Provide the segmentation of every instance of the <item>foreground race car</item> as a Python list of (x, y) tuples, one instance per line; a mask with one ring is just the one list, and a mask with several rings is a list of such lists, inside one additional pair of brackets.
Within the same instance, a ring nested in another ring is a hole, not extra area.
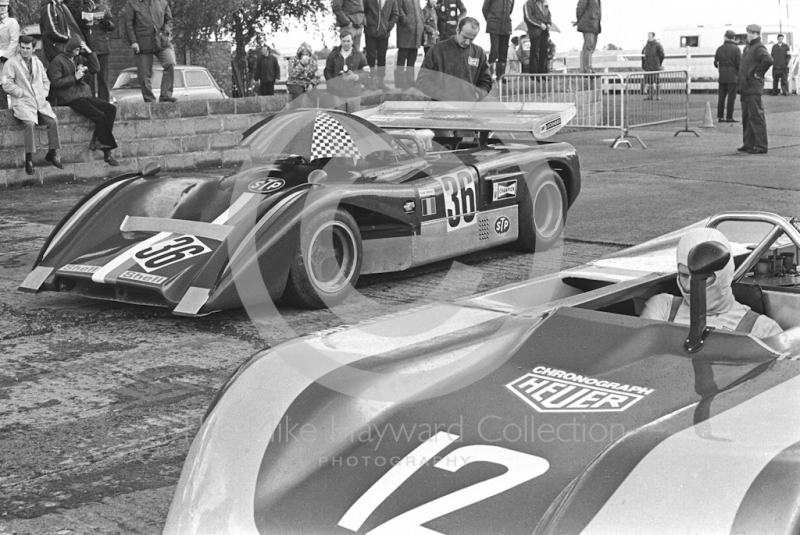
[[(344, 300), (362, 274), (398, 271), (510, 242), (527, 251), (544, 251), (561, 237), (568, 209), (579, 195), (581, 179), (578, 155), (570, 144), (545, 141), (575, 114), (574, 105), (484, 104), (465, 107), (443, 103), (400, 103), (373, 111), (373, 122), (341, 112), (315, 109), (281, 112), (246, 131), (241, 147), (248, 150), (249, 160), (234, 176), (159, 176), (158, 169), (108, 180), (85, 197), (55, 228), (19, 290), (72, 292), (90, 297), (165, 307), (180, 315), (195, 316), (242, 305), (242, 292), (250, 299), (283, 300), (305, 307), (332, 306)], [(526, 132), (529, 139), (504, 141), (488, 135), (497, 132)], [(452, 125), (480, 132), (469, 141), (453, 135)], [(261, 289), (236, 281), (243, 272), (247, 281), (258, 278)], [(427, 128), (449, 128), (450, 136), (437, 137)], [(375, 124), (385, 124), (389, 133)]]
[[(794, 259), (800, 245), (800, 222), (769, 213), (722, 213), (691, 227), (578, 267), (456, 302), (435, 304), (406, 314), (302, 338), (255, 355), (225, 384), (209, 409), (187, 457), (166, 524), (165, 534), (276, 533), (614, 534), (619, 533), (797, 533), (800, 528), (800, 279)], [(705, 278), (728, 262), (711, 241), (698, 245), (690, 255), (694, 324), (687, 326), (638, 318), (645, 299), (660, 292), (678, 295), (674, 252), (682, 234), (700, 225), (719, 229), (730, 239), (737, 268), (733, 287), (738, 299), (777, 321), (785, 332), (763, 340), (735, 332), (704, 329)]]

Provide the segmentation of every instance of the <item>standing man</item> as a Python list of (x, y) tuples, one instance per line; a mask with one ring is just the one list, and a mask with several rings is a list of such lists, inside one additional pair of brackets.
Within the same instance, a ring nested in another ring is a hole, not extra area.
[(415, 75), (414, 68), (418, 49), (421, 45), (424, 32), (423, 16), (419, 0), (398, 0), (399, 16), (398, 20), (397, 41), (398, 53), (395, 74), (395, 86), (400, 89), (414, 86)]
[(272, 49), (267, 45), (262, 46), (262, 55), (258, 58), (255, 69), (254, 78), (259, 81), (260, 87), (259, 95), (268, 96), (274, 95), (274, 85), (276, 80), (280, 79), (281, 76), (279, 63), (276, 57), (272, 55)]
[(42, 41), (45, 58), (48, 63), (54, 59), (59, 53), (64, 52), (65, 46), (70, 37), (73, 35), (83, 36), (81, 30), (69, 9), (64, 4), (64, 0), (50, 0), (43, 4), (40, 13), (40, 20), (42, 36)]
[(92, 139), (89, 144), (90, 150), (102, 150), (104, 154), (104, 161), (112, 167), (120, 165), (110, 153), (117, 145), (112, 132), (116, 114), (116, 107), (108, 102), (92, 96), (85, 74), (93, 74), (99, 71), (99, 63), (95, 54), (76, 36), (72, 36), (66, 46), (66, 52), (61, 53), (48, 65), (47, 74), (59, 105), (67, 106), (92, 121), (95, 126)]
[(327, 84), (328, 91), (337, 96), (345, 99), (345, 112), (354, 113), (360, 110), (362, 83), (369, 74), (370, 69), (362, 53), (354, 48), (352, 36), (347, 29), (341, 29), (341, 44), (333, 49), (327, 59), (324, 74)]
[(738, 151), (750, 154), (766, 154), (768, 150), (768, 141), (766, 124), (761, 97), (764, 87), (764, 75), (773, 63), (773, 59), (760, 39), (761, 27), (755, 23), (746, 27), (748, 43), (745, 48), (743, 53), (739, 71), (738, 84), (742, 107), (743, 145)]
[(398, 20), (399, 14), (397, 0), (365, 0), (365, 10), (366, 24), (365, 28), (366, 52), (366, 59), (371, 71), (371, 81), (368, 86), (385, 91), (390, 90), (384, 81), (386, 74), (386, 56), (390, 33)]
[(353, 47), (357, 50), (361, 51), (361, 40), (364, 29), (365, 19), (364, 4), (364, 0), (332, 0), (331, 4), (333, 13), (336, 17), (340, 32), (347, 30), (353, 39)]
[[(0, 0), (0, 75), (2, 75), (3, 66), (7, 60), (13, 57), (17, 52), (20, 33), (20, 28), (18, 22), (13, 18), (9, 16), (9, 0)], [(6, 94), (2, 87), (2, 80), (0, 80), (0, 110), (8, 109), (8, 102)]]
[(24, 123), (25, 170), (28, 175), (34, 175), (32, 155), (36, 150), (35, 126), (39, 124), (47, 127), (48, 141), (48, 150), (45, 159), (59, 169), (64, 169), (57, 151), (61, 147), (56, 116), (47, 100), (50, 87), (50, 83), (42, 63), (34, 54), (35, 40), (29, 36), (21, 36), (19, 40), (18, 53), (6, 62), (3, 69), (2, 80), (3, 89), (10, 97), (11, 108), (15, 117)]
[(439, 42), (430, 49), (423, 62), (417, 81), (417, 88), (435, 101), (481, 101), (488, 95), (493, 85), (486, 55), (482, 48), (473, 43), (480, 30), (480, 23), (472, 17), (465, 17), (459, 22), (456, 35), (448, 40)]
[(457, 28), (459, 21), (463, 19), (467, 14), (467, 9), (462, 0), (439, 0), (439, 4), (437, 16), (437, 21), (439, 34), (438, 41), (444, 41), (455, 36), (458, 32)]
[(547, 73), (547, 60), (549, 36), (549, 32), (552, 22), (551, 15), (548, 4), (546, 0), (527, 0), (523, 10), (523, 17), (527, 27), (527, 31), (530, 41), (530, 56), (529, 73)]
[(111, 12), (106, 0), (99, 0), (96, 4), (96, 10), (94, 13), (94, 23), (90, 26), (91, 40), (92, 43), (91, 48), (95, 53), (98, 59), (99, 65), (99, 71), (95, 77), (96, 81), (96, 96), (106, 102), (110, 102), (109, 67), (110, 45), (110, 38), (109, 34), (115, 30), (116, 26)]
[(580, 73), (593, 73), (592, 62), (592, 55), (595, 50), (599, 33), (601, 33), (601, 0), (579, 0), (576, 9), (577, 22), (573, 24), (577, 26), (577, 31), (583, 33), (583, 46), (580, 55)]
[(144, 101), (153, 103), (156, 99), (151, 84), (153, 65), (153, 55), (157, 58), (163, 69), (159, 102), (177, 102), (173, 95), (174, 67), (176, 63), (175, 54), (170, 41), (173, 19), (170, 6), (167, 0), (127, 0), (124, 10), (125, 32), (127, 40), (134, 51), (138, 77)]
[(647, 42), (642, 51), (642, 70), (650, 74), (644, 74), (642, 91), (645, 95), (645, 100), (651, 100), (655, 97), (656, 100), (660, 100), (659, 87), (659, 74), (654, 72), (662, 70), (662, 65), (665, 55), (662, 45), (656, 40), (654, 32), (649, 32)]
[[(732, 30), (726, 30), (724, 37), (725, 41), (716, 51), (714, 63), (715, 67), (719, 70), (718, 89), (718, 111), (717, 116), (719, 122), (738, 122), (733, 116), (734, 105), (735, 101), (738, 82), (738, 75), (741, 59), (741, 51), (735, 43), (735, 32)], [(726, 98), (727, 100), (727, 119), (724, 114), (726, 108)]]
[(514, 0), (484, 0), (482, 11), (487, 24), (486, 31), (490, 36), (491, 47), (488, 61), (490, 65), (490, 73), (493, 69), (496, 77), (499, 81), (505, 72), (507, 61), (509, 39), (512, 32), (511, 15), (514, 5)]
[(773, 60), (773, 81), (772, 96), (778, 96), (778, 83), (780, 82), (781, 86), (782, 96), (788, 96), (789, 92), (788, 83), (788, 70), (790, 57), (791, 55), (789, 46), (783, 42), (784, 36), (782, 33), (777, 36), (778, 42), (772, 47), (771, 56)]

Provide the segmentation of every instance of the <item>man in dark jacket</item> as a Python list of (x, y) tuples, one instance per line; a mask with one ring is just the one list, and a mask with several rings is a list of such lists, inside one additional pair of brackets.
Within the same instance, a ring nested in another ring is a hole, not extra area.
[(480, 30), (480, 23), (472, 17), (466, 17), (459, 22), (456, 36), (438, 43), (431, 48), (425, 58), (416, 81), (418, 89), (434, 100), (441, 101), (479, 101), (484, 99), (492, 89), (492, 81), (485, 52), (482, 48), (473, 43)]
[(660, 100), (659, 87), (659, 79), (660, 75), (656, 72), (662, 70), (662, 65), (665, 55), (663, 47), (655, 38), (655, 33), (649, 31), (647, 42), (642, 51), (642, 70), (649, 73), (643, 76), (642, 87), (642, 93), (645, 94), (645, 100)]
[(740, 65), (738, 79), (738, 87), (742, 106), (743, 146), (736, 150), (750, 154), (764, 154), (768, 152), (768, 141), (766, 124), (761, 97), (764, 87), (764, 76), (774, 61), (761, 40), (761, 26), (752, 23), (746, 27), (748, 43), (745, 47)]
[[(718, 112), (717, 114), (719, 122), (738, 122), (733, 116), (734, 105), (736, 97), (736, 93), (738, 82), (738, 75), (741, 58), (741, 51), (735, 43), (735, 33), (732, 29), (725, 32), (725, 41), (716, 51), (714, 62), (714, 66), (719, 70), (718, 89)], [(724, 114), (726, 107), (726, 98), (727, 100), (727, 119)]]
[(512, 30), (511, 15), (514, 5), (514, 0), (484, 0), (482, 11), (487, 23), (486, 31), (490, 36), (491, 47), (488, 61), (490, 65), (490, 71), (493, 67), (497, 79), (499, 80), (505, 72), (507, 60), (509, 41)]
[(332, 0), (331, 4), (333, 13), (336, 16), (337, 24), (341, 30), (347, 30), (353, 38), (353, 45), (356, 50), (361, 50), (361, 40), (365, 23), (364, 0)]
[(417, 58), (418, 50), (422, 43), (425, 30), (422, 12), (419, 0), (398, 0), (398, 8), (399, 12), (397, 32), (397, 44), (398, 50), (395, 73), (395, 85), (399, 90), (414, 86), (415, 74), (414, 66)]
[(47, 74), (59, 105), (65, 105), (91, 120), (95, 126), (94, 133), (89, 145), (90, 150), (102, 150), (104, 154), (104, 161), (113, 166), (120, 165), (110, 153), (117, 145), (112, 131), (116, 115), (116, 106), (92, 96), (88, 85), (84, 79), (86, 73), (93, 74), (99, 72), (99, 63), (96, 56), (81, 40), (79, 36), (73, 35), (66, 44), (66, 51), (57, 55), (47, 68)]
[(323, 73), (327, 82), (327, 88), (328, 92), (338, 97), (345, 99), (345, 111), (352, 113), (360, 110), (360, 101), (363, 81), (369, 76), (370, 69), (363, 54), (354, 48), (352, 36), (348, 29), (342, 29), (340, 34), (341, 44), (333, 49), (327, 59), (325, 68)]
[(167, 0), (128, 0), (124, 8), (125, 34), (134, 52), (141, 91), (145, 102), (152, 102), (156, 100), (151, 84), (153, 65), (153, 55), (157, 58), (163, 69), (159, 102), (177, 102), (173, 95), (174, 67), (176, 63), (175, 54), (170, 39), (173, 23), (173, 19), (170, 6)]
[(458, 32), (457, 28), (459, 21), (467, 15), (467, 9), (462, 0), (439, 0), (437, 15), (437, 21), (439, 34), (438, 41), (445, 41), (455, 36)]
[[(67, 5), (82, 32), (84, 41), (97, 57), (101, 68), (96, 75), (85, 74), (84, 79), (92, 91), (92, 96), (97, 96), (106, 101), (110, 101), (110, 90), (108, 82), (108, 62), (110, 50), (108, 33), (114, 30), (115, 26), (112, 14), (105, 0), (68, 0)], [(95, 89), (95, 77), (97, 85)]]
[(270, 47), (266, 45), (262, 49), (262, 54), (257, 61), (254, 74), (254, 79), (259, 81), (260, 87), (260, 95), (274, 95), (274, 87), (275, 81), (279, 79), (281, 75), (280, 70), (280, 66), (276, 57), (272, 55), (272, 51)]
[(40, 15), (43, 49), (47, 62), (52, 61), (59, 53), (64, 52), (66, 44), (69, 39), (72, 35), (77, 35), (82, 37), (82, 33), (77, 22), (63, 0), (51, 0), (42, 4)]
[(782, 96), (788, 96), (789, 92), (788, 81), (788, 74), (789, 62), (791, 54), (789, 46), (783, 42), (784, 36), (782, 33), (777, 36), (778, 42), (772, 47), (771, 56), (773, 60), (773, 65), (772, 70), (773, 82), (772, 95), (776, 96), (779, 94), (778, 87), (780, 81)]
[(580, 73), (592, 73), (592, 55), (595, 50), (598, 36), (601, 31), (601, 0), (579, 0), (576, 9), (577, 22), (573, 24), (577, 25), (577, 31), (583, 33), (583, 37), (584, 43), (580, 55)]
[(523, 18), (527, 26), (527, 31), (530, 41), (530, 54), (529, 73), (547, 73), (547, 60), (549, 36), (549, 32), (552, 22), (551, 15), (547, 0), (527, 0), (523, 10)]
[(366, 49), (366, 59), (371, 71), (372, 80), (368, 81), (368, 86), (385, 91), (390, 90), (384, 81), (386, 74), (386, 56), (390, 33), (398, 20), (399, 14), (397, 0), (366, 0), (364, 5), (366, 21), (365, 29)]

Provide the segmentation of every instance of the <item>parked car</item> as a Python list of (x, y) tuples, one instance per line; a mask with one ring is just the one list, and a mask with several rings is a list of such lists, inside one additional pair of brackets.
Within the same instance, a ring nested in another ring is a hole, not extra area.
[[(240, 285), (235, 280), (243, 269), (257, 269), (265, 282), (263, 301), (279, 298), (299, 306), (318, 308), (335, 305), (346, 298), (361, 274), (394, 272), (511, 242), (523, 250), (540, 252), (555, 244), (563, 231), (568, 210), (580, 192), (581, 177), (578, 157), (573, 146), (560, 142), (517, 141), (507, 147), (497, 138), (482, 146), (460, 144), (461, 149), (430, 152), (414, 134), (388, 133), (364, 118), (334, 110), (302, 109), (276, 114), (249, 128), (239, 146), (250, 154), (242, 169), (228, 177), (202, 175), (150, 176), (134, 173), (108, 180), (82, 200), (53, 231), (21, 289), (28, 291), (66, 291), (92, 297), (165, 307), (180, 315), (196, 316), (243, 305)], [(450, 103), (420, 103), (431, 108), (417, 112), (410, 128), (428, 126), (438, 105), (451, 118)], [(558, 113), (546, 112), (538, 118), (547, 125), (566, 123)], [(408, 116), (407, 107), (387, 112), (389, 117)], [(574, 105), (563, 105), (563, 113), (574, 116)], [(498, 126), (499, 111), (492, 109), (492, 126)], [(470, 112), (481, 105), (468, 103)], [(520, 111), (508, 115), (514, 121)]]
[[(176, 65), (174, 72), (173, 96), (180, 100), (207, 100), (228, 98), (209, 72), (205, 67), (190, 65)], [(120, 73), (112, 89), (112, 97), (115, 102), (142, 102), (142, 96), (136, 67), (131, 67), (124, 70)], [(160, 95), (160, 87), (163, 71), (160, 66), (154, 66), (152, 82), (152, 90), (157, 99)]]
[[(800, 277), (792, 260), (800, 242), (800, 221), (762, 212), (730, 212), (584, 265), (453, 302), (443, 302), (306, 336), (260, 352), (241, 365), (212, 402), (189, 450), (163, 534), (296, 533), (333, 534), (687, 534), (798, 533), (800, 414)], [(737, 299), (777, 321), (785, 331), (765, 339), (706, 325), (706, 280), (732, 257), (737, 268), (733, 288)], [(690, 252), (692, 326), (637, 317), (647, 298), (656, 294), (681, 295), (676, 278), (676, 246), (686, 231), (703, 226), (718, 229), (731, 241), (732, 254), (712, 242), (702, 242)], [(770, 270), (757, 267), (771, 257), (787, 260)]]

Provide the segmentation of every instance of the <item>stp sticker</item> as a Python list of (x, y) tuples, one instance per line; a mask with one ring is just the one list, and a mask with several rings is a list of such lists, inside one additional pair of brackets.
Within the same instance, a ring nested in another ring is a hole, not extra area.
[(507, 181), (497, 182), (493, 184), (493, 201), (496, 201), (508, 199), (516, 197), (517, 181), (516, 179)]
[(252, 182), (248, 185), (248, 190), (255, 193), (268, 194), (277, 191), (285, 186), (285, 182), (283, 179), (273, 178), (269, 178), (265, 179), (259, 179)]
[(494, 227), (496, 234), (501, 235), (507, 233), (510, 227), (510, 223), (509, 219), (505, 216), (500, 216), (495, 222)]
[(149, 273), (181, 261), (205, 254), (211, 252), (211, 249), (195, 236), (189, 235), (185, 235), (179, 237), (162, 241), (135, 253), (133, 257), (137, 264)]
[(506, 385), (506, 387), (537, 411), (542, 413), (553, 412), (617, 412), (625, 410), (654, 391), (653, 389), (598, 379), (544, 366), (537, 366), (532, 371)]

